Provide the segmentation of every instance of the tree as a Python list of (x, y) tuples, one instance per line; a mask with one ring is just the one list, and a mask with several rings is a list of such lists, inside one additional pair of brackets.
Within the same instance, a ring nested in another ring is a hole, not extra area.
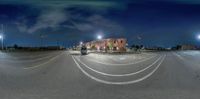
[(133, 44), (132, 46), (131, 44), (131, 49), (133, 49), (137, 46)]
[(18, 45), (16, 44), (15, 43), (13, 47), (16, 49), (18, 48)]
[(113, 48), (113, 44), (110, 42), (108, 42), (109, 49), (112, 49)]
[(145, 46), (142, 45), (140, 45), (140, 49), (141, 49)]
[(139, 47), (141, 46), (137, 45), (135, 46), (136, 50), (139, 50), (141, 48)]
[(177, 45), (176, 48), (178, 50), (182, 49), (181, 48), (181, 45)]

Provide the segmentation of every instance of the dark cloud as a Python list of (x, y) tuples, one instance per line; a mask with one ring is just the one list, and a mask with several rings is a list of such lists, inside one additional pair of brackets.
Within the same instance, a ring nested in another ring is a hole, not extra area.
[[(40, 9), (40, 11), (36, 17), (35, 15), (35, 21), (31, 23), (29, 23), (33, 18), (26, 17), (23, 16), (19, 18), (17, 22), (15, 22), (15, 23), (18, 28), (20, 32), (31, 33), (39, 33), (39, 31), (49, 29), (49, 28), (54, 29), (61, 29), (65, 28), (67, 32), (68, 30), (69, 29), (78, 30), (84, 33), (85, 32), (93, 32), (99, 29), (101, 29), (107, 31), (117, 32), (121, 32), (123, 31), (123, 27), (118, 24), (118, 23), (111, 20), (103, 16), (102, 13), (97, 13), (90, 10), (85, 9), (80, 12), (76, 13), (73, 12), (77, 12), (77, 10), (73, 10), (74, 6), (72, 6), (76, 2), (70, 2), (71, 6), (49, 6), (42, 7), (34, 6), (38, 9)], [(101, 2), (104, 3), (108, 3), (107, 5), (111, 5), (107, 7), (109, 7), (114, 6), (110, 4), (110, 2)], [(90, 3), (83, 3), (83, 5), (87, 5), (86, 4), (90, 5)], [(91, 6), (86, 6), (89, 8), (91, 8), (95, 9)], [(82, 8), (80, 7), (74, 7), (77, 9)], [(80, 1), (78, 4), (82, 5), (82, 3)], [(95, 3), (99, 3), (101, 1), (99, 1)], [(96, 5), (92, 3), (91, 5), (95, 6), (93, 5)], [(86, 15), (85, 13), (91, 13)], [(100, 3), (98, 6), (99, 6), (102, 4)], [(47, 33), (51, 31), (46, 32)]]

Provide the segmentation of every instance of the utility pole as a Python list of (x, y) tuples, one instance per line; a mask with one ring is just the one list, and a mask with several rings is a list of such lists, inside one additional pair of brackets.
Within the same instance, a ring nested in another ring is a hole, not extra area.
[(45, 47), (44, 40), (46, 37), (46, 35), (40, 34), (41, 46), (41, 47)]

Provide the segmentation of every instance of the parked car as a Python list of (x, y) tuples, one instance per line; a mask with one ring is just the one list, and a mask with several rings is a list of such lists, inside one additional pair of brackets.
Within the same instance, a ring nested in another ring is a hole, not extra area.
[(86, 46), (82, 46), (81, 49), (81, 54), (83, 55), (87, 55), (87, 47)]

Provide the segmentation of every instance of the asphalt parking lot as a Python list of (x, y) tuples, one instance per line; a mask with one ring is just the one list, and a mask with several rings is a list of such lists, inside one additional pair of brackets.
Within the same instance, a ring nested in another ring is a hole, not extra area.
[(0, 93), (1, 99), (50, 99), (65, 99), (67, 98), (74, 99), (142, 99), (148, 98), (149, 99), (199, 99), (200, 84), (200, 67), (199, 63), (200, 53), (199, 51), (188, 51), (166, 52), (148, 52), (140, 54), (118, 55), (107, 55), (95, 54), (95, 53), (83, 56), (78, 53), (75, 54), (68, 51), (52, 51), (48, 52), (28, 52), (0, 53)]

